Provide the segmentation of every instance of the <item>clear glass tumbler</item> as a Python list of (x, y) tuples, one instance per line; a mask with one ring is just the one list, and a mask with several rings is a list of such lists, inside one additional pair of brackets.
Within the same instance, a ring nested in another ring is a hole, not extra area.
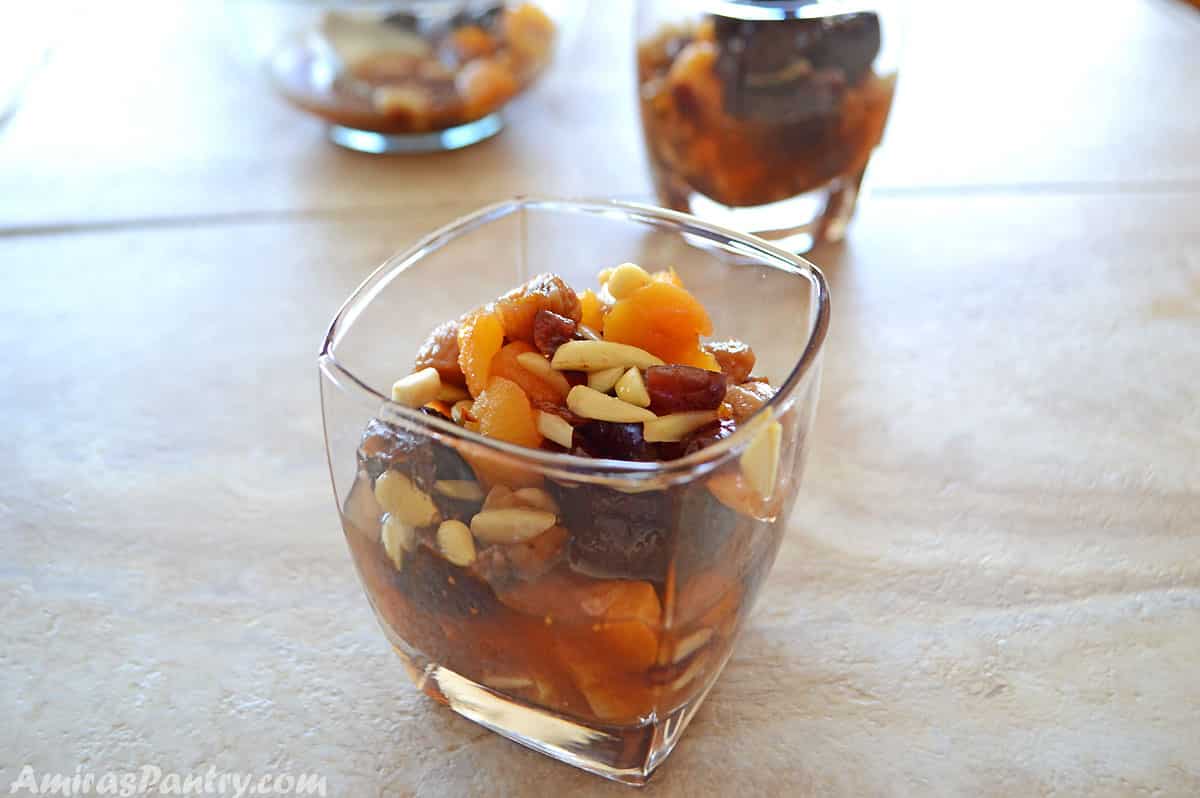
[[(469, 719), (543, 753), (614, 780), (642, 785), (673, 748), (722, 669), (777, 553), (797, 491), (818, 393), (821, 349), (830, 316), (826, 281), (814, 265), (766, 243), (672, 211), (628, 203), (517, 199), (482, 209), (435, 232), (383, 264), (347, 300), (332, 323), (320, 352), (321, 393), (328, 459), (339, 513), (356, 567), (382, 628), (420, 690)], [(591, 284), (599, 268), (625, 261), (675, 268), (691, 291), (707, 305), (716, 330), (752, 344), (759, 359), (756, 369), (778, 389), (767, 405), (726, 438), (678, 460), (657, 463), (602, 460), (516, 447), (389, 401), (389, 385), (408, 368), (428, 331), (541, 272), (556, 272), (574, 286)], [(535, 572), (506, 573), (486, 566), (502, 552), (477, 540), (478, 558), (465, 568), (452, 564), (431, 541), (437, 519), (470, 519), (494, 485), (544, 488), (565, 540), (564, 556)], [(392, 537), (375, 486), (384, 479), (403, 482), (423, 527)], [(765, 492), (748, 477), (745, 462), (765, 440), (776, 454)]]
[(892, 0), (850, 4), (830, 0), (638, 0), (637, 86), (646, 147), (661, 204), (767, 238), (800, 253), (823, 241), (840, 241), (853, 212), (870, 155), (881, 140), (895, 89), (899, 43), (898, 3)]

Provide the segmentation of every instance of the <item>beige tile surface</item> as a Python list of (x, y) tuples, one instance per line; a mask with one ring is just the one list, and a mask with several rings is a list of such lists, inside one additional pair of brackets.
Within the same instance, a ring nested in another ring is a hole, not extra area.
[[(1200, 611), (1200, 232), (1192, 213), (1200, 194), (1163, 193), (876, 197), (845, 248), (817, 253), (832, 281), (835, 305), (817, 433), (793, 525), (751, 625), (722, 679), (648, 795), (1195, 795), (1199, 791)], [(0, 423), (0, 527), (4, 538), (0, 788), (27, 762), (40, 770), (163, 768), (326, 773), (331, 795), (618, 795), (628, 792), (519, 748), (430, 703), (412, 689), (373, 621), (341, 540), (321, 450), (314, 355), (323, 326), (344, 295), (387, 253), (468, 206), (448, 205), (359, 219), (242, 221), (1, 239)]]

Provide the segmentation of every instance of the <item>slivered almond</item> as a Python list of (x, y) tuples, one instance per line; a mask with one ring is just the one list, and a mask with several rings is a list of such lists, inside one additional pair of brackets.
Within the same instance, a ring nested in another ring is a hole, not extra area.
[(713, 630), (709, 628), (701, 628), (679, 640), (676, 644), (672, 662), (677, 664), (685, 660), (709, 642), (713, 635)]
[(540, 510), (517, 508), (509, 509), (485, 510), (472, 517), (470, 528), (475, 537), (486, 543), (505, 544), (521, 543), (533, 539), (554, 525), (556, 521), (555, 514)]
[(454, 403), (451, 409), (451, 417), (454, 423), (462, 425), (468, 420), (472, 420), (471, 413), (473, 406), (473, 401), (469, 399), (465, 399)]
[(464, 400), (470, 400), (471, 396), (466, 389), (458, 386), (446, 383), (442, 383), (436, 399), (451, 405)]
[(416, 527), (428, 526), (438, 521), (438, 511), (431, 497), (416, 487), (406, 475), (394, 470), (387, 470), (376, 480), (374, 491), (377, 500), (384, 510), (404, 523)]
[(471, 531), (466, 524), (456, 520), (447, 520), (440, 524), (436, 534), (436, 538), (438, 546), (445, 559), (457, 566), (468, 566), (476, 560), (476, 551)]
[(579, 370), (593, 372), (618, 367), (625, 369), (632, 367), (645, 368), (658, 365), (663, 365), (663, 361), (654, 355), (635, 346), (608, 341), (570, 341), (558, 347), (551, 362), (552, 367), (558, 370)]
[(534, 686), (534, 681), (526, 677), (520, 676), (492, 675), (494, 676), (485, 676), (482, 680), (483, 684), (494, 689), (505, 691), (510, 690), (518, 690), (527, 689)]
[(774, 490), (777, 481), (782, 434), (782, 426), (768, 407), (766, 411), (767, 417), (760, 422), (752, 440), (741, 455), (739, 461), (742, 472), (748, 484), (765, 499), (769, 498)]
[(404, 551), (410, 551), (415, 548), (416, 542), (415, 530), (401, 522), (389, 514), (384, 520), (381, 529), (381, 542), (388, 557), (398, 571), (402, 569)]
[(603, 339), (597, 332), (587, 325), (579, 324), (576, 329), (576, 332), (584, 339), (592, 341), (599, 341)]
[(640, 371), (636, 368), (631, 368), (620, 377), (615, 385), (616, 395), (622, 400), (639, 407), (648, 408), (652, 402), (646, 388)]
[(504, 485), (495, 485), (489, 492), (482, 506), (483, 510), (501, 509), (515, 507), (515, 501), (512, 497), (513, 493), (512, 489)]
[(552, 496), (545, 490), (541, 488), (528, 487), (515, 490), (513, 496), (520, 504), (531, 508), (553, 513), (557, 515), (559, 511), (559, 506)]
[(485, 496), (479, 483), (472, 480), (439, 480), (434, 483), (434, 491), (451, 499), (467, 501), (481, 501)]
[(715, 409), (703, 411), (690, 411), (675, 413), (658, 417), (652, 421), (647, 421), (643, 427), (643, 437), (648, 442), (672, 442), (679, 441), (695, 430), (718, 419), (718, 413)]
[(630, 423), (652, 421), (657, 417), (650, 411), (636, 406), (615, 397), (609, 396), (586, 386), (579, 385), (572, 388), (567, 397), (567, 404), (570, 410), (578, 415), (589, 419), (621, 423)]
[(395, 382), (392, 387), (391, 397), (394, 402), (413, 408), (417, 408), (437, 399), (442, 387), (439, 374), (433, 367), (426, 367)]
[(555, 414), (537, 411), (537, 426), (540, 433), (546, 438), (570, 450), (573, 445), (573, 427), (562, 417)]
[(616, 384), (625, 372), (624, 368), (619, 366), (614, 368), (594, 372), (588, 375), (588, 386), (602, 393), (607, 393), (613, 390)]
[(631, 263), (623, 263), (614, 268), (605, 285), (613, 298), (619, 300), (628, 296), (638, 289), (650, 283), (652, 279), (650, 275), (638, 265)]
[(566, 395), (571, 386), (562, 373), (552, 368), (549, 361), (543, 356), (536, 352), (523, 352), (516, 357), (517, 363), (531, 373), (541, 378), (552, 385), (555, 389)]

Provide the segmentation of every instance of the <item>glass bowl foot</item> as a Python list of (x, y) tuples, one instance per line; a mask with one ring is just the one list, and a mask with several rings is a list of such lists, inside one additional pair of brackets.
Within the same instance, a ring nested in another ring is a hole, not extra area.
[(494, 136), (503, 129), (503, 121), (499, 113), (494, 113), (474, 121), (442, 130), (425, 133), (401, 134), (388, 134), (332, 124), (329, 128), (329, 137), (336, 144), (350, 150), (372, 154), (425, 153), (454, 150), (469, 146)]

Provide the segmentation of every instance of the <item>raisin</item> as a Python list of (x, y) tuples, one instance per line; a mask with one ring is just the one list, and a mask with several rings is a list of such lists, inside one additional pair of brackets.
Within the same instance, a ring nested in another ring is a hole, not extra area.
[(732, 410), (734, 419), (739, 422), (743, 421), (763, 406), (775, 393), (774, 389), (764, 381), (750, 381), (737, 385), (731, 386), (727, 392), (726, 399), (729, 403)]
[(393, 576), (394, 584), (413, 604), (431, 614), (456, 617), (469, 617), (492, 611), (500, 605), (491, 587), (466, 569), (456, 566), (443, 559), (424, 544), (419, 544), (412, 552), (404, 551), (402, 569)]
[(750, 375), (756, 362), (756, 358), (752, 350), (746, 343), (733, 339), (724, 341), (712, 342), (703, 345), (703, 349), (714, 356), (722, 371), (728, 377), (729, 383), (736, 384), (744, 382)]
[(359, 466), (375, 479), (390, 467), (411, 477), (421, 488), (427, 490), (432, 484), (435, 469), (431, 440), (427, 437), (381, 420), (372, 418), (365, 428), (358, 451)]
[(444, 382), (460, 386), (466, 386), (465, 377), (459, 364), (458, 322), (449, 320), (435, 328), (418, 351), (415, 360), (414, 371), (429, 367), (435, 368)]
[(570, 489), (560, 489), (557, 496), (568, 533), (567, 556), (571, 569), (585, 575), (602, 578), (645, 579), (661, 583), (665, 578), (669, 555), (668, 538), (671, 527), (672, 503), (664, 492), (627, 493), (597, 486), (585, 485)]
[(539, 351), (548, 356), (553, 356), (558, 347), (570, 340), (574, 337), (578, 324), (573, 320), (546, 309), (540, 309), (534, 317), (533, 332), (534, 344)]
[(685, 365), (650, 366), (645, 372), (644, 382), (651, 399), (650, 410), (659, 415), (677, 412), (715, 409), (719, 407), (724, 398), (728, 381), (725, 374)]
[(591, 420), (576, 427), (574, 437), (577, 453), (596, 458), (637, 461), (649, 461), (657, 459), (655, 447), (644, 440), (642, 423), (621, 423)]
[(560, 277), (550, 274), (542, 274), (500, 297), (495, 306), (502, 320), (505, 334), (510, 340), (521, 340), (533, 343), (534, 321), (539, 310), (547, 310), (578, 323), (582, 314), (581, 304), (576, 294)]
[(674, 460), (697, 452), (729, 436), (736, 428), (736, 423), (730, 419), (721, 419), (696, 430), (679, 442), (659, 443), (660, 459), (665, 460)]

